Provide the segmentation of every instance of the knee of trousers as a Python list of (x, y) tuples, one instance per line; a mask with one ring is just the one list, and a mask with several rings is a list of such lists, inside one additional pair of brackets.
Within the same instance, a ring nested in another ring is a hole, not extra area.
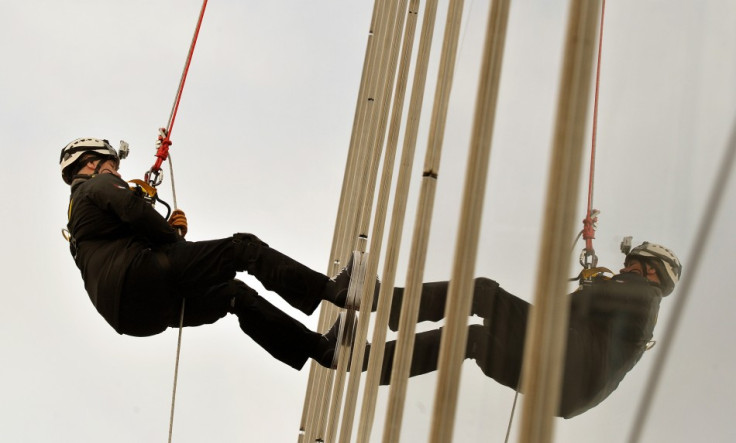
[(499, 287), (499, 283), (491, 279), (484, 277), (476, 277), (474, 280), (474, 291), (480, 293), (495, 293)]
[(264, 242), (254, 235), (246, 233), (237, 233), (233, 235), (232, 240), (234, 247), (234, 256), (235, 266), (237, 271), (253, 273), (255, 266), (259, 259), (263, 248), (267, 248), (268, 244)]
[(227, 297), (229, 301), (229, 312), (235, 314), (244, 310), (251, 308), (259, 303), (261, 299), (260, 295), (253, 289), (240, 280), (237, 279), (233, 279), (226, 284)]
[[(234, 301), (246, 299), (250, 291), (256, 292), (238, 280), (232, 280), (227, 282), (213, 286), (204, 292), (190, 295), (185, 298), (183, 322), (183, 326), (197, 326), (214, 323), (228, 314), (233, 312)], [(176, 318), (170, 321), (170, 326), (175, 327), (179, 325), (180, 318), (177, 314)]]
[(474, 287), (471, 308), (471, 314), (473, 314), (485, 318), (489, 318), (492, 314), (494, 309), (495, 301), (500, 286), (496, 281), (483, 277), (478, 277), (474, 279)]

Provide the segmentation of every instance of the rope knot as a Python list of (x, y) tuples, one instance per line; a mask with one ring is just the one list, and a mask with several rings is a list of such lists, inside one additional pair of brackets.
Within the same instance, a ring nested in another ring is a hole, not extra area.
[[(588, 242), (595, 238), (595, 231), (597, 227), (598, 218), (597, 217), (600, 211), (594, 209), (589, 212), (587, 217), (583, 221), (583, 239), (586, 240), (586, 247), (588, 246), (587, 243)], [(592, 241), (590, 245), (592, 247)]]
[(168, 158), (169, 148), (172, 143), (167, 132), (166, 128), (159, 128), (159, 133), (156, 144), (157, 150), (155, 156), (158, 158), (153, 168), (160, 168), (162, 162)]
[(166, 128), (159, 128), (159, 133), (156, 144), (157, 150), (155, 155), (156, 161), (149, 171), (145, 175), (145, 181), (155, 188), (162, 183), (163, 177), (161, 173), (161, 165), (169, 157), (169, 149), (172, 144), (168, 132)]

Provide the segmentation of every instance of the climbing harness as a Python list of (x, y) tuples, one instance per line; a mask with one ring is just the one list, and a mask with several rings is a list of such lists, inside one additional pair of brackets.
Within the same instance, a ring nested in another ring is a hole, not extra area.
[(127, 182), (131, 184), (130, 188), (135, 194), (143, 199), (153, 206), (157, 201), (166, 207), (167, 211), (165, 218), (168, 220), (172, 213), (171, 206), (165, 201), (160, 198), (156, 188), (146, 181), (138, 179), (132, 179)]
[(584, 268), (576, 277), (570, 278), (570, 281), (579, 281), (584, 284), (591, 283), (594, 279), (598, 278), (602, 278), (610, 281), (611, 277), (605, 275), (606, 273), (613, 275), (614, 273), (609, 269), (605, 267), (594, 267), (592, 268)]
[(145, 199), (149, 199), (154, 200), (157, 196), (157, 192), (156, 188), (152, 186), (147, 182), (143, 180), (137, 179), (132, 179), (127, 182), (136, 186), (131, 186), (131, 189)]

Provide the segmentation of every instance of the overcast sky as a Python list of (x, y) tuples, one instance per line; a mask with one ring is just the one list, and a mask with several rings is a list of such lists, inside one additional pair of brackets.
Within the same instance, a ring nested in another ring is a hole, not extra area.
[[(147, 339), (118, 336), (95, 311), (59, 230), (65, 225), (69, 188), (60, 180), (57, 159), (62, 146), (80, 136), (129, 141), (132, 155), (120, 167), (125, 178), (140, 178), (152, 164), (157, 128), (166, 125), (201, 2), (197, 0), (30, 0), (4, 3), (0, 17), (0, 133), (3, 139), (0, 278), (3, 304), (0, 315), (0, 440), (18, 442), (162, 442), (167, 438), (176, 341), (175, 329)], [(733, 381), (736, 298), (730, 281), (736, 257), (732, 218), (736, 215), (736, 183), (729, 184), (698, 275), (688, 274), (688, 257), (716, 170), (736, 116), (736, 3), (730, 0), (620, 0), (607, 3), (601, 84), (595, 205), (601, 212), (596, 242), (600, 264), (618, 271), (623, 257), (617, 249), (623, 236), (665, 244), (677, 252), (694, 287), (643, 436), (646, 442), (736, 441), (736, 385)], [(189, 215), (189, 240), (205, 240), (247, 231), (315, 269), (326, 271), (372, 10), (373, 2), (212, 0), (209, 5), (172, 137), (178, 204)], [(512, 2), (476, 275), (493, 277), (507, 290), (531, 301), (544, 216), (543, 207), (568, 1), (538, 0)], [(296, 441), (309, 369), (297, 372), (273, 359), (242, 333), (231, 315), (214, 325), (185, 330), (173, 441)], [(427, 280), (446, 279), (450, 273), (488, 1), (469, 0), (466, 5), (425, 274)], [(654, 346), (605, 402), (575, 419), (556, 421), (556, 440), (566, 442), (625, 442), (654, 359), (663, 346)], [(472, 360), (464, 362), (455, 441), (503, 441), (514, 392), (483, 376)], [(434, 397), (435, 374), (412, 379), (407, 395), (403, 441), (426, 441)], [(447, 3), (441, 1), (417, 158), (422, 163)], [(404, 281), (416, 200), (410, 203), (398, 279)], [(301, 315), (244, 275), (264, 296), (312, 328), (318, 318)], [(661, 341), (677, 291), (663, 303), (655, 338)], [(384, 407), (379, 403), (373, 440), (380, 440)], [(411, 195), (416, 197), (421, 167), (417, 166)], [(160, 190), (171, 201), (169, 174)]]

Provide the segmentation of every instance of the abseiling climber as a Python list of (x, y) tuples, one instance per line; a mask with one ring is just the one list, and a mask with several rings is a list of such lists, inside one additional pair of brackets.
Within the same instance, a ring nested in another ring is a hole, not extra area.
[(213, 323), (229, 313), (235, 314), (243, 331), (274, 357), (299, 370), (310, 357), (325, 367), (332, 367), (337, 338), (337, 324), (324, 335), (313, 331), (274, 306), (241, 281), (235, 278), (237, 272), (245, 271), (256, 277), (268, 290), (275, 292), (294, 307), (310, 315), (323, 299), (344, 307), (350, 277), (344, 272), (332, 280), (275, 250), (251, 234), (238, 233), (228, 238), (206, 241), (186, 241), (187, 221), (183, 212), (175, 210), (167, 222), (139, 193), (134, 192), (118, 173), (120, 155), (106, 140), (80, 137), (61, 150), (60, 164), (63, 181), (71, 187), (67, 226), (71, 253), (81, 273), (87, 293), (99, 313), (118, 333), (134, 336), (150, 336), (179, 325), (182, 300), (186, 300), (183, 326), (196, 326)]
[[(186, 300), (183, 326), (211, 324), (230, 313), (237, 315), (241, 329), (272, 356), (294, 368), (301, 369), (310, 357), (326, 368), (334, 367), (338, 322), (324, 335), (310, 330), (260, 296), (257, 292), (235, 277), (237, 272), (248, 272), (291, 305), (309, 316), (323, 300), (345, 308), (351, 265), (332, 280), (290, 258), (250, 234), (239, 233), (223, 239), (191, 242), (184, 239), (188, 223), (182, 211), (175, 211), (168, 221), (119, 176), (119, 153), (105, 140), (81, 137), (62, 148), (60, 162), (63, 181), (71, 186), (68, 229), (71, 253), (82, 275), (87, 293), (99, 313), (118, 333), (134, 336), (151, 336), (178, 325), (182, 300)], [(661, 299), (672, 293), (683, 268), (674, 253), (661, 245), (645, 242), (628, 252), (620, 273), (607, 278), (603, 272), (590, 276), (570, 297), (569, 320), (563, 379), (558, 416), (570, 418), (586, 411), (607, 398), (639, 360), (652, 339)], [(498, 283), (487, 278), (476, 278), (470, 315), (481, 317), (484, 324), (470, 324), (465, 357), (474, 360), (485, 375), (514, 390), (519, 388), (530, 303), (501, 289)], [(410, 376), (436, 371), (442, 328), (416, 334)], [(449, 282), (424, 283), (417, 321), (443, 320)], [(388, 328), (397, 331), (404, 289), (394, 288)], [(389, 384), (396, 341), (387, 342), (383, 365), (380, 384)]]
[[(570, 296), (569, 319), (560, 404), (557, 413), (559, 417), (571, 418), (594, 407), (610, 395), (639, 360), (651, 342), (661, 300), (672, 292), (681, 275), (681, 264), (673, 252), (661, 245), (645, 242), (628, 252), (619, 274), (607, 278), (602, 271), (591, 276)], [(487, 278), (475, 278), (471, 314), (483, 318), (483, 324), (473, 324), (469, 326), (465, 358), (474, 360), (484, 374), (502, 384), (516, 390), (520, 388), (520, 379), (530, 304), (506, 291), (496, 282)], [(417, 333), (410, 372), (411, 377), (437, 370), (441, 329)], [(418, 317), (418, 321), (438, 321), (443, 318), (449, 283), (444, 282), (423, 283)], [(398, 330), (402, 290), (395, 287), (389, 323), (390, 330)], [(389, 384), (395, 342), (387, 342), (380, 384)]]

